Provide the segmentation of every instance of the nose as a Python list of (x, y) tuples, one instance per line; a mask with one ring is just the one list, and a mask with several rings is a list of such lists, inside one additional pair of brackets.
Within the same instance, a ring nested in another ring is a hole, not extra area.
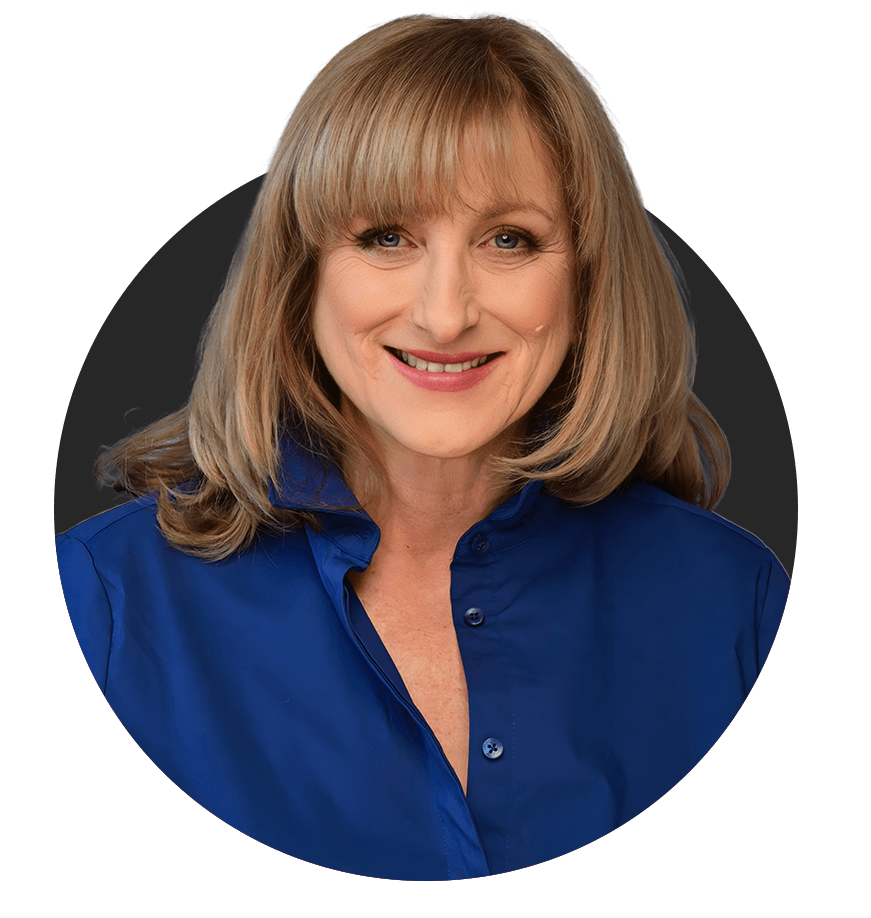
[(427, 333), (434, 342), (447, 344), (459, 338), (464, 331), (477, 325), (480, 317), (473, 288), (472, 275), (465, 253), (458, 251), (441, 250), (427, 253), (412, 311), (412, 322)]

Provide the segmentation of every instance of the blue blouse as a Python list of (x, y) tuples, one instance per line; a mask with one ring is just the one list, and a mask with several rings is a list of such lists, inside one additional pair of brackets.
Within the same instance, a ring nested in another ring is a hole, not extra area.
[[(725, 520), (645, 484), (636, 484), (590, 507), (571, 506), (531, 482), (461, 537), (451, 565), (451, 605), (468, 687), (471, 744), (466, 795), (344, 575), (367, 566), (379, 542), (379, 529), (363, 511), (320, 511), (323, 527), (260, 537), (250, 549), (219, 562), (203, 562), (170, 546), (156, 527), (154, 499), (134, 500), (76, 526), (57, 539), (61, 578), (72, 621), (88, 664), (118, 718), (149, 757), (184, 791), (228, 824), (287, 854), (345, 872), (405, 880), (457, 879), (500, 873), (542, 862), (587, 844), (637, 815), (683, 778), (716, 741), (744, 702), (769, 651), (785, 605), (789, 579), (774, 556), (758, 539)], [(317, 500), (339, 506), (357, 503), (342, 478), (285, 439), (281, 488), (270, 491), (274, 505), (310, 509)]]

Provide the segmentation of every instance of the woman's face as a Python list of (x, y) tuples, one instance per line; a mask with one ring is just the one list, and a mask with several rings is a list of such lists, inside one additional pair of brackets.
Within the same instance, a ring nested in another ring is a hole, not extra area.
[(469, 144), (461, 173), (458, 199), (445, 215), (410, 220), (402, 225), (374, 226), (362, 215), (354, 221), (348, 235), (326, 249), (322, 257), (313, 331), (320, 354), (343, 395), (343, 411), (362, 423), (388, 455), (406, 452), (446, 459), (494, 449), (503, 434), (516, 430), (553, 381), (570, 346), (573, 306), (573, 259), (570, 251), (568, 218), (540, 139), (518, 118), (513, 162), (515, 179), (510, 194), (492, 186), (480, 164), (488, 161), (474, 142)]

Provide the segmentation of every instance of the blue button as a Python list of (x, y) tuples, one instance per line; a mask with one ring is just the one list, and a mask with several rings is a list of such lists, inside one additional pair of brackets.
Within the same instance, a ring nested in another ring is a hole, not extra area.
[(483, 743), (482, 750), (485, 756), (490, 759), (497, 759), (503, 754), (503, 744), (497, 739), (493, 738), (489, 738)]
[(484, 622), (484, 615), (481, 609), (473, 607), (467, 610), (464, 614), (464, 620), (466, 624), (473, 627), (478, 626)]
[(488, 547), (488, 541), (483, 535), (479, 534), (472, 539), (471, 546), (474, 551), (479, 552), (485, 552)]

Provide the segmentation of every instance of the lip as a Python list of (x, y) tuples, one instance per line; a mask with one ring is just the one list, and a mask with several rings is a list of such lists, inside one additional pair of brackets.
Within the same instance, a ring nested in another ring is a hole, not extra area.
[[(402, 360), (385, 348), (385, 352), (401, 375), (419, 387), (430, 391), (454, 393), (470, 389), (485, 379), (505, 354), (500, 354), (481, 366), (457, 373), (435, 373), (410, 367)], [(419, 352), (405, 351), (411, 355), (433, 362), (443, 363), (460, 363), (481, 356), (486, 356), (487, 353), (450, 355), (442, 355), (429, 352)]]

